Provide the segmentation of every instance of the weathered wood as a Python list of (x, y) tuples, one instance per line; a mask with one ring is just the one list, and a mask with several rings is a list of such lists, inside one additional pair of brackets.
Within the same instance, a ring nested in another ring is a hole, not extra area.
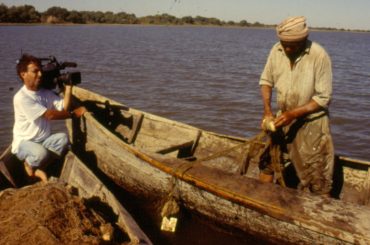
[[(197, 136), (197, 132), (180, 127), (173, 127), (171, 123), (167, 124), (166, 122), (156, 123), (155, 119), (146, 118), (145, 116), (142, 123), (141, 127), (140, 132), (137, 136), (135, 143), (135, 146), (149, 152), (156, 152), (173, 146), (180, 145), (186, 142), (194, 141)], [(172, 156), (176, 157), (177, 155), (174, 151)], [(173, 137), (173, 135), (177, 135), (177, 137)]]
[[(127, 110), (134, 113), (143, 113), (144, 118), (134, 144), (128, 144), (115, 135), (114, 130), (96, 120), (93, 114), (87, 113), (84, 118), (85, 128), (80, 128), (87, 141), (80, 148), (94, 153), (99, 168), (119, 185), (136, 195), (156, 197), (167, 196), (170, 192), (186, 207), (221, 223), (245, 232), (263, 235), (268, 234), (270, 239), (276, 239), (296, 244), (370, 244), (370, 237), (368, 233), (370, 227), (370, 207), (363, 205), (368, 198), (368, 187), (369, 180), (367, 163), (339, 158), (337, 162), (338, 170), (342, 177), (335, 181), (340, 200), (313, 195), (289, 188), (284, 188), (275, 184), (264, 184), (253, 178), (258, 163), (252, 162), (246, 175), (240, 176), (238, 172), (241, 156), (245, 150), (238, 145), (248, 145), (248, 139), (238, 138), (210, 132), (130, 108)], [(158, 154), (157, 152), (164, 149), (171, 150), (182, 144), (197, 140), (192, 153), (193, 161), (186, 161), (173, 154)], [(73, 95), (82, 102), (87, 98), (92, 101), (104, 101), (109, 100), (84, 89), (76, 88)], [(69, 121), (68, 127), (71, 135), (80, 133), (78, 127)], [(120, 104), (110, 100), (111, 104)], [(261, 147), (265, 146), (261, 141)], [(218, 156), (217, 152), (223, 152)]]
[(152, 244), (149, 239), (136, 223), (132, 217), (109, 190), (105, 186), (93, 173), (90, 169), (86, 166), (70, 151), (65, 158), (63, 168), (60, 179), (68, 184), (77, 188), (80, 196), (87, 199), (92, 198), (99, 197), (99, 199), (109, 205), (118, 217), (118, 224), (128, 235), (130, 239), (130, 244)]
[(13, 187), (17, 187), (17, 184), (13, 177), (8, 168), (11, 166), (7, 166), (7, 163), (10, 162), (10, 158), (12, 157), (11, 150), (11, 144), (2, 154), (0, 157), (0, 171), (6, 179), (10, 182)]
[[(129, 115), (130, 118), (131, 116), (131, 121), (130, 125), (126, 125), (122, 123), (120, 123), (116, 126), (115, 131), (116, 132), (120, 134), (125, 140), (128, 144), (129, 144), (133, 143), (136, 138), (137, 135), (141, 125), (143, 118), (143, 114), (139, 113), (141, 114), (135, 115)], [(122, 114), (126, 114), (127, 113), (122, 112)]]
[(359, 159), (356, 159), (344, 156), (338, 156), (338, 159), (341, 161), (354, 164), (365, 165), (370, 166), (370, 161), (363, 160)]
[(193, 146), (194, 142), (193, 140), (180, 144), (174, 145), (167, 147), (167, 148), (156, 151), (156, 153), (163, 154), (165, 154), (182, 149), (183, 148), (188, 148)]
[[(130, 214), (127, 211), (107, 188), (94, 174), (87, 166), (78, 159), (79, 158), (70, 151), (65, 157), (65, 159), (59, 180), (64, 182), (78, 189), (79, 196), (86, 199), (98, 197), (101, 201), (111, 207), (113, 211), (118, 217), (117, 224), (124, 232), (126, 232), (130, 240), (128, 244), (139, 245), (139, 244), (146, 245), (150, 245), (152, 244), (150, 240), (137, 224)], [(10, 151), (10, 147), (0, 156), (0, 161), (7, 170), (10, 170), (9, 173), (14, 182), (14, 186), (20, 186), (15, 177), (18, 177), (14, 171), (19, 170), (17, 165), (21, 164)]]

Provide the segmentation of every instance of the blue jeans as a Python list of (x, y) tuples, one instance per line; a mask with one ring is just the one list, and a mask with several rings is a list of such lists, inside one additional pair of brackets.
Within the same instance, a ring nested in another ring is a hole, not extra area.
[(69, 142), (68, 137), (66, 133), (57, 133), (51, 135), (41, 143), (37, 143), (30, 141), (22, 141), (19, 146), (18, 151), (16, 155), (21, 161), (25, 161), (24, 160), (34, 168), (38, 168), (47, 162), (47, 161), (51, 156), (50, 152), (56, 154), (59, 158), (67, 148)]

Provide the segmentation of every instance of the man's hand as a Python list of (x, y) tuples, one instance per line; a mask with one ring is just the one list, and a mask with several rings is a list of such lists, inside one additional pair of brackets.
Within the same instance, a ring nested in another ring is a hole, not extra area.
[(303, 117), (311, 113), (313, 113), (321, 109), (323, 109), (313, 100), (311, 100), (311, 101), (304, 105), (293, 109), (293, 110), (286, 111), (284, 112), (274, 120), (276, 128), (286, 126), (292, 123), (292, 121), (298, 118)]
[(292, 112), (288, 111), (287, 111), (283, 113), (274, 120), (274, 123), (277, 128), (289, 125), (295, 118), (296, 120), (296, 118)]
[(266, 131), (270, 131), (274, 132), (276, 129), (274, 123), (275, 119), (273, 115), (272, 114), (270, 115), (265, 115), (262, 120), (261, 122), (261, 126), (262, 130)]
[(85, 107), (81, 106), (82, 107), (79, 107), (73, 110), (73, 113), (74, 117), (79, 118), (86, 112), (87, 112), (87, 109)]
[(69, 111), (70, 104), (72, 93), (72, 86), (67, 85), (65, 86), (64, 87), (64, 109), (67, 111)]

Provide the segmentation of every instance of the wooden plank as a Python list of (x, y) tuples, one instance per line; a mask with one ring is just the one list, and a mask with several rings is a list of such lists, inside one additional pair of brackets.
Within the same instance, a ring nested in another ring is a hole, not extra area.
[(24, 185), (26, 181), (25, 180), (25, 173), (23, 164), (15, 155), (11, 153), (11, 144), (2, 154), (0, 157), (0, 171), (13, 187), (19, 187)]
[(369, 205), (370, 203), (370, 166), (367, 171), (367, 173), (366, 178), (364, 182), (363, 195), (363, 204), (365, 205)]
[[(144, 117), (140, 130), (140, 132), (137, 136), (135, 142), (135, 146), (144, 150), (148, 152), (157, 152), (163, 149), (170, 148), (171, 146), (180, 145), (186, 142), (193, 141), (197, 138), (198, 130), (190, 128), (180, 127), (176, 127), (172, 125), (165, 121), (157, 121), (145, 116)], [(175, 157), (177, 155), (172, 155)]]
[(173, 145), (163, 149), (156, 151), (156, 153), (162, 154), (166, 154), (171, 152), (179, 150), (183, 148), (192, 147), (194, 143), (194, 141), (192, 140), (181, 144)]
[(142, 113), (135, 115), (132, 114), (128, 115), (127, 114), (129, 113), (124, 113), (122, 110), (121, 112), (124, 116), (125, 114), (132, 119), (131, 120), (130, 124), (128, 125), (124, 123), (118, 123), (117, 127), (115, 128), (115, 132), (119, 133), (124, 139), (128, 144), (132, 144), (135, 140), (138, 133), (140, 129), (143, 118), (144, 115)]
[(8, 169), (7, 164), (7, 162), (11, 160), (11, 146), (9, 146), (3, 153), (0, 157), (0, 170), (4, 177), (10, 182), (13, 187), (17, 187), (17, 185), (13, 177)]
[(339, 160), (350, 163), (358, 164), (363, 165), (370, 166), (370, 161), (363, 160), (357, 159), (352, 158), (344, 156), (338, 156)]

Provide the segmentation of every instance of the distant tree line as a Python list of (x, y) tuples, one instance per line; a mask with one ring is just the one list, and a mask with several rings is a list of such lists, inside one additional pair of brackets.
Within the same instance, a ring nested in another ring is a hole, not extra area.
[[(0, 23), (36, 23), (59, 24), (66, 24), (70, 23), (77, 24), (143, 24), (166, 25), (202, 25), (225, 26), (258, 27), (273, 27), (276, 25), (268, 25), (257, 22), (250, 23), (246, 20), (241, 20), (240, 22), (228, 21), (223, 21), (216, 18), (210, 18), (199, 16), (194, 17), (190, 16), (187, 16), (180, 18), (167, 14), (163, 14), (151, 15), (143, 17), (138, 17), (134, 14), (130, 14), (123, 12), (114, 13), (110, 11), (105, 12), (99, 11), (70, 11), (61, 7), (51, 7), (44, 12), (39, 12), (31, 5), (13, 6), (9, 7), (4, 4), (0, 4)], [(370, 30), (358, 30), (342, 29), (323, 27), (316, 27), (311, 29), (319, 30), (340, 31), (349, 31), (370, 32)]]
[(14, 6), (9, 7), (4, 4), (0, 4), (0, 23), (38, 23), (61, 24), (65, 23), (84, 24), (93, 24), (97, 23), (102, 24), (146, 24), (169, 25), (199, 25), (234, 26), (257, 27), (269, 27), (269, 25), (265, 25), (258, 22), (253, 23), (243, 20), (239, 22), (229, 21), (225, 22), (215, 18), (208, 18), (200, 16), (193, 17), (191, 16), (187, 16), (180, 18), (167, 14), (150, 15), (143, 17), (136, 17), (135, 14), (130, 14), (123, 12), (114, 13), (109, 11), (105, 12), (99, 11), (70, 11), (61, 7), (51, 7), (44, 12), (38, 12), (32, 5)]

